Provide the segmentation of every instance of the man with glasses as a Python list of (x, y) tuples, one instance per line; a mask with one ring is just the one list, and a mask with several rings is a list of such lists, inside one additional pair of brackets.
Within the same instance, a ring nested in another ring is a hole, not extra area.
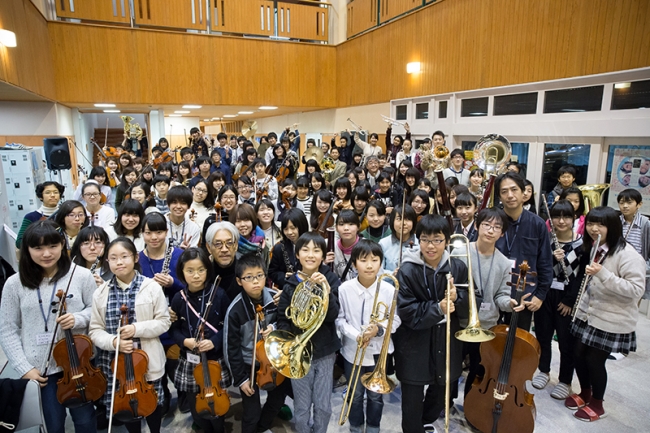
[[(399, 288), (397, 311), (402, 323), (394, 334), (395, 352), (395, 369), (402, 388), (402, 431), (408, 433), (435, 432), (433, 425), (444, 408), (446, 380), (457, 381), (462, 372), (462, 343), (455, 338), (451, 339), (451, 360), (450, 377), (446, 378), (446, 319), (451, 316), (451, 335), (461, 329), (460, 321), (469, 319), (467, 289), (462, 287), (457, 290), (454, 284), (466, 284), (468, 280), (467, 267), (461, 260), (449, 257), (446, 247), (450, 239), (451, 230), (445, 218), (438, 215), (425, 215), (417, 226), (416, 233), (420, 246), (420, 250), (406, 251), (397, 274)], [(448, 286), (451, 304), (448, 317), (446, 295)]]
[(48, 218), (53, 214), (58, 211), (61, 198), (66, 187), (54, 181), (47, 181), (36, 186), (36, 195), (38, 199), (42, 201), (42, 206), (38, 209), (25, 215), (20, 229), (17, 236), (16, 243), (16, 248), (20, 249), (23, 235), (29, 225), (37, 221)]
[(235, 278), (236, 256), (240, 234), (236, 227), (230, 222), (223, 221), (214, 223), (208, 228), (204, 241), (206, 248), (212, 257), (215, 276), (221, 276), (222, 278), (220, 285), (226, 292), (230, 300), (232, 300), (241, 293), (242, 289), (237, 282)]

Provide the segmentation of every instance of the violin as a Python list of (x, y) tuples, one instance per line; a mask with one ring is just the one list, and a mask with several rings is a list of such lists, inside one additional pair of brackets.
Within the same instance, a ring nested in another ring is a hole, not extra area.
[(259, 202), (264, 196), (268, 196), (268, 188), (270, 181), (273, 177), (267, 175), (264, 181), (259, 189), (257, 189), (256, 194), (256, 202)]
[(111, 157), (118, 158), (125, 152), (123, 149), (115, 147), (110, 146), (104, 148), (104, 152), (106, 157)]
[(242, 165), (242, 166), (239, 173), (236, 173), (231, 176), (233, 182), (237, 182), (240, 177), (246, 175), (249, 170), (249, 166), (247, 165)]
[(191, 208), (189, 217), (191, 221), (194, 221), (197, 213), (195, 210), (196, 209), (192, 209)]
[[(196, 382), (200, 389), (196, 397), (196, 413), (203, 418), (211, 419), (217, 416), (221, 416), (225, 415), (230, 407), (230, 400), (226, 391), (222, 389), (219, 383), (222, 377), (221, 373), (222, 369), (218, 361), (208, 360), (207, 356), (207, 352), (200, 352), (201, 361), (194, 369), (193, 374)], [(198, 328), (196, 341), (197, 343), (204, 339), (204, 331), (205, 321), (211, 311), (213, 300), (221, 278), (217, 277), (212, 287), (210, 298), (209, 298), (204, 315), (201, 319)]]
[(162, 154), (158, 157), (153, 159), (152, 166), (157, 170), (160, 164), (171, 162), (173, 161), (173, 156), (169, 153), (169, 149), (165, 149)]
[(335, 220), (333, 215), (334, 207), (337, 202), (333, 196), (332, 201), (329, 208), (327, 213), (323, 213), (319, 216), (317, 232), (325, 239), (328, 239), (327, 229), (334, 226)]
[(367, 212), (372, 201), (375, 200), (375, 194), (371, 195), (367, 202), (366, 206), (365, 206), (363, 211), (359, 218), (361, 222), (360, 223), (359, 233), (365, 230), (369, 227), (369, 223), (367, 217)]
[[(87, 335), (73, 335), (71, 329), (65, 329), (64, 334), (65, 338), (57, 342), (53, 349), (52, 354), (58, 366), (63, 367), (63, 377), (57, 381), (57, 401), (67, 408), (77, 408), (100, 399), (106, 391), (107, 385), (106, 379), (99, 369), (93, 366), (90, 361), (93, 353), (93, 343)], [(58, 290), (56, 295), (59, 299), (59, 317), (67, 314), (66, 296), (62, 290)]]
[[(124, 423), (136, 421), (151, 415), (157, 407), (158, 397), (153, 385), (149, 384), (145, 377), (148, 367), (149, 357), (142, 349), (133, 349), (133, 353), (119, 353), (118, 357), (113, 359), (111, 366), (113, 372), (117, 361), (116, 379), (119, 383), (119, 390), (113, 390), (114, 396), (113, 411), (111, 416)], [(128, 307), (124, 303), (121, 308), (121, 327), (128, 326)]]
[(279, 185), (280, 184), (289, 176), (290, 172), (289, 166), (290, 162), (286, 157), (285, 159), (280, 167), (279, 166), (274, 175)]
[(222, 222), (222, 207), (221, 203), (217, 202), (216, 202), (214, 206), (215, 212), (216, 210), (215, 218), (215, 222)]
[[(260, 366), (256, 375), (256, 382), (260, 389), (267, 391), (269, 391), (275, 388), (284, 382), (285, 376), (281, 375), (272, 365), (269, 360), (264, 347), (264, 339), (261, 339), (256, 342), (255, 353), (255, 358)], [(257, 317), (256, 330), (263, 327), (262, 325), (265, 319), (262, 305), (257, 305), (256, 308)]]
[(289, 200), (290, 198), (290, 193), (288, 192), (283, 192), (281, 198), (282, 202), (284, 205), (286, 210), (288, 210), (292, 208), (291, 204)]
[[(533, 335), (517, 326), (519, 312), (513, 311), (509, 325), (501, 324), (491, 329), (497, 336), (492, 340), (480, 344), (481, 363), (485, 368), (485, 373), (482, 379), (477, 378), (465, 399), (465, 415), (467, 420), (483, 433), (494, 432), (498, 433), (515, 432), (533, 432), (535, 423), (536, 411), (533, 394), (527, 392), (526, 381), (531, 380), (537, 368), (541, 351), (539, 343)], [(534, 275), (526, 260), (519, 267), (520, 271), (517, 275), (516, 292), (515, 298), (519, 305), (526, 286), (533, 284), (526, 281), (527, 274)]]

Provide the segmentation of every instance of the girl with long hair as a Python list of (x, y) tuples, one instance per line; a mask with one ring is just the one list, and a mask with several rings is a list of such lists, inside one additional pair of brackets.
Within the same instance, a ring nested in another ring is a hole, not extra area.
[(109, 238), (106, 232), (101, 227), (93, 226), (89, 226), (82, 229), (79, 233), (74, 243), (70, 252), (73, 262), (78, 265), (93, 271), (92, 274), (98, 287), (112, 277), (106, 258), (105, 250), (109, 243)]
[(137, 173), (133, 167), (126, 167), (123, 171), (120, 183), (117, 188), (116, 192), (115, 203), (115, 209), (119, 210), (121, 205), (125, 199), (126, 194), (129, 193), (130, 188), (136, 180), (138, 176)]
[(88, 219), (84, 207), (80, 202), (73, 200), (68, 200), (61, 205), (58, 212), (54, 216), (53, 220), (62, 230), (65, 237), (65, 241), (66, 250), (70, 249), (74, 243), (77, 235), (82, 228), (88, 226)]
[(282, 237), (281, 241), (273, 246), (272, 257), (268, 271), (270, 280), (282, 290), (287, 280), (297, 269), (295, 245), (300, 236), (309, 231), (309, 224), (303, 212), (296, 208), (292, 208), (285, 213), (280, 220)]
[(394, 208), (390, 216), (389, 225), (392, 231), (391, 236), (383, 238), (379, 242), (384, 252), (384, 263), (383, 268), (387, 271), (391, 272), (397, 269), (399, 262), (400, 250), (411, 249), (419, 249), (419, 243), (415, 234), (415, 230), (417, 223), (417, 217), (415, 212), (411, 206), (407, 204), (404, 213), (404, 220), (401, 219), (402, 209), (401, 204)]
[(136, 199), (129, 199), (124, 202), (120, 208), (115, 223), (111, 226), (104, 228), (111, 242), (118, 237), (126, 237), (133, 241), (138, 252), (143, 251), (145, 244), (141, 234), (142, 230), (142, 224), (145, 214), (141, 204)]

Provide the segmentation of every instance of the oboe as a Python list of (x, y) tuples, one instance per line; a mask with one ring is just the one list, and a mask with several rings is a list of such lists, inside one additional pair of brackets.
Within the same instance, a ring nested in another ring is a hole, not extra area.
[[(587, 286), (591, 280), (591, 276), (585, 273), (578, 294), (576, 301), (571, 312), (572, 316), (572, 321), (575, 321), (577, 310), (585, 291)], [(592, 265), (595, 263), (595, 259), (596, 253), (600, 244), (601, 239), (601, 235), (599, 234), (596, 241), (593, 245), (590, 253), (590, 257), (589, 264)], [(598, 265), (602, 262), (606, 254), (603, 254), (598, 261)]]
[[(543, 195), (541, 196), (545, 209), (546, 213), (550, 219), (548, 219), (551, 229), (551, 237), (555, 250), (562, 248), (558, 239), (557, 236), (554, 224), (553, 223), (545, 196)], [(565, 286), (568, 285), (570, 275), (567, 269), (566, 264), (563, 259), (559, 262), (562, 271), (565, 277), (564, 284)]]

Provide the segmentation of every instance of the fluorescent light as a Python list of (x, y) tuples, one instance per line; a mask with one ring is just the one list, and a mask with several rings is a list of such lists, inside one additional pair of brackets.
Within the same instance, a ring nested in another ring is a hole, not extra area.
[(255, 113), (252, 111), (239, 111), (238, 113), (243, 115), (247, 115)]
[(191, 111), (182, 110), (178, 110), (173, 113), (178, 114), (189, 114), (190, 112)]
[(412, 62), (407, 64), (407, 73), (411, 74), (414, 73), (419, 73), (421, 70), (421, 66), (420, 62)]
[(4, 45), (6, 47), (16, 47), (17, 45), (16, 37), (15, 33), (7, 30), (4, 30), (0, 29), (0, 44)]
[(239, 115), (226, 114), (228, 115), (223, 115), (223, 118), (234, 118), (238, 116)]
[(200, 105), (183, 105), (182, 108), (185, 109), (199, 109), (203, 107)]
[(204, 122), (208, 122), (212, 119), (203, 119)]
[(209, 120), (218, 120), (221, 118), (217, 117), (214, 117)]
[(623, 83), (616, 83), (614, 86), (614, 88), (619, 89), (623, 89), (630, 88), (631, 84), (630, 82), (625, 82)]
[(108, 109), (110, 110), (103, 110), (104, 113), (119, 113), (122, 111), (118, 110), (114, 110)]
[(93, 105), (96, 107), (99, 108), (113, 108), (117, 105), (114, 104), (104, 103), (98, 103)]
[(260, 106), (259, 109), (262, 110), (275, 110), (279, 107), (271, 106)]
[(171, 114), (167, 117), (182, 117), (182, 115), (180, 114)]

